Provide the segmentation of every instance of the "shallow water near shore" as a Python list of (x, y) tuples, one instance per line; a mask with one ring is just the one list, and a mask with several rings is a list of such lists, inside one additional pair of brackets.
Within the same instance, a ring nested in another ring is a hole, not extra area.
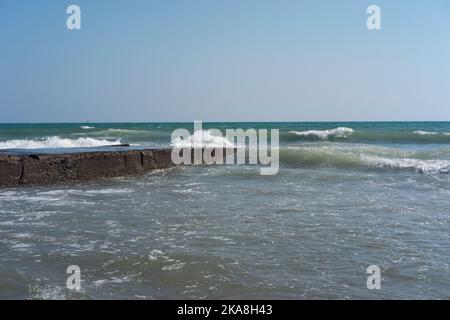
[[(248, 298), (313, 299), (450, 298), (450, 240), (448, 233), (450, 218), (450, 177), (446, 170), (450, 161), (450, 123), (330, 123), (259, 124), (255, 127), (281, 128), (280, 155), (281, 168), (276, 176), (260, 176), (257, 166), (187, 166), (158, 171), (142, 176), (135, 176), (55, 186), (0, 189), (0, 298), (13, 299), (176, 299), (244, 299)], [(169, 146), (170, 130), (179, 124), (90, 124), (84, 130), (80, 124), (39, 128), (33, 131), (24, 125), (0, 125), (0, 143), (19, 146), (25, 139), (48, 145), (48, 135), (69, 139), (72, 147), (82, 133), (85, 138), (149, 146)], [(81, 291), (66, 289), (66, 270), (69, 265), (79, 265), (82, 278)], [(366, 268), (374, 264), (380, 266), (382, 274), (381, 290), (368, 290)], [(253, 124), (207, 124), (212, 127), (246, 128)]]

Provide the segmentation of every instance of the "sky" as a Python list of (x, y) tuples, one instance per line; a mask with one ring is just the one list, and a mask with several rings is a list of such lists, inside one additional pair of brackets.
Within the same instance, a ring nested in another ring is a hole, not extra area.
[[(201, 120), (206, 121), (401, 121), (450, 120), (450, 0), (344, 0), (340, 1), (262, 0), (52, 0), (0, 0), (0, 122), (168, 122)], [(68, 30), (66, 26), (66, 8), (73, 3), (81, 7), (81, 30)], [(377, 4), (381, 10), (381, 30), (368, 30), (366, 24), (368, 5)]]

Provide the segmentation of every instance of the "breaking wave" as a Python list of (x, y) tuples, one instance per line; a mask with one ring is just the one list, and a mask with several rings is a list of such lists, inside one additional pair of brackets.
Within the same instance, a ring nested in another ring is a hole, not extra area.
[(419, 131), (414, 131), (414, 133), (422, 136), (433, 135), (441, 135), (450, 136), (450, 132), (434, 132), (418, 130)]
[(356, 168), (383, 168), (403, 170), (413, 170), (420, 173), (450, 173), (450, 154), (446, 152), (442, 154), (443, 159), (437, 159), (433, 158), (431, 153), (366, 145), (348, 146), (337, 147), (323, 146), (289, 147), (280, 149), (280, 162), (285, 165), (298, 168), (319, 167)]
[(395, 143), (403, 143), (412, 144), (416, 143), (420, 144), (433, 143), (439, 143), (450, 144), (450, 132), (437, 131), (431, 130), (402, 131), (400, 130), (394, 131), (372, 130), (357, 130), (347, 127), (339, 127), (334, 129), (298, 131), (289, 131), (287, 135), (281, 135), (283, 139), (287, 141), (306, 140), (342, 140), (356, 142), (361, 142), (365, 143), (370, 142)]
[(345, 138), (352, 134), (353, 134), (354, 130), (352, 128), (344, 127), (338, 127), (338, 128), (326, 130), (319, 130), (297, 131), (291, 131), (289, 132), (297, 136), (307, 137), (314, 138), (322, 139), (326, 139), (330, 137), (343, 138)]
[(73, 139), (61, 138), (57, 136), (54, 136), (41, 139), (21, 139), (11, 140), (0, 142), (0, 149), (39, 149), (62, 148), (75, 148), (94, 147), (116, 145), (121, 144), (120, 140), (111, 141), (105, 139), (83, 138)]
[(420, 173), (450, 173), (450, 161), (448, 160), (431, 159), (425, 160), (419, 159), (399, 158), (401, 159), (396, 158), (392, 159), (379, 157), (362, 157), (362, 161), (367, 164), (371, 166), (382, 168), (405, 169), (409, 169), (414, 170)]
[(199, 148), (203, 147), (220, 148), (231, 148), (235, 147), (233, 143), (229, 141), (226, 137), (215, 135), (209, 130), (198, 130), (188, 137), (184, 139), (180, 137), (173, 139), (170, 144), (171, 147), (184, 148)]
[(130, 133), (134, 134), (139, 133), (137, 134), (142, 133), (146, 131), (141, 130), (129, 129), (113, 128), (109, 128), (105, 131), (109, 132), (118, 133)]
[(437, 132), (433, 132), (418, 130), (419, 131), (414, 131), (415, 134), (422, 135), (422, 136), (427, 135), (436, 135), (439, 133)]
[(95, 127), (91, 126), (80, 126), (80, 128), (84, 130), (95, 129)]

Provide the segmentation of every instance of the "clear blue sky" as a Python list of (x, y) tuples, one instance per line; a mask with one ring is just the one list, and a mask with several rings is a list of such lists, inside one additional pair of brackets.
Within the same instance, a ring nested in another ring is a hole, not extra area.
[[(390, 0), (294, 1), (272, 0), (131, 0), (69, 0), (0, 0), (0, 122), (33, 122), (184, 121), (302, 121), (353, 120), (450, 120), (450, 1), (446, 0)], [(80, 5), (82, 12), (82, 31), (66, 30), (66, 7), (71, 4)], [(381, 6), (382, 31), (369, 31), (366, 27), (366, 9), (371, 3)]]

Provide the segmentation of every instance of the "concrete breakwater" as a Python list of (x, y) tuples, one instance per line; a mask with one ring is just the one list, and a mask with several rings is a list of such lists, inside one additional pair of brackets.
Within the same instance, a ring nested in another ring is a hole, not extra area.
[(171, 157), (171, 149), (146, 149), (140, 150), (96, 151), (71, 153), (51, 154), (45, 154), (31, 153), (25, 154), (6, 152), (0, 152), (0, 187), (11, 187), (25, 185), (48, 185), (74, 181), (87, 181), (101, 178), (114, 177), (138, 174), (149, 172), (156, 169), (162, 169), (174, 166)]

